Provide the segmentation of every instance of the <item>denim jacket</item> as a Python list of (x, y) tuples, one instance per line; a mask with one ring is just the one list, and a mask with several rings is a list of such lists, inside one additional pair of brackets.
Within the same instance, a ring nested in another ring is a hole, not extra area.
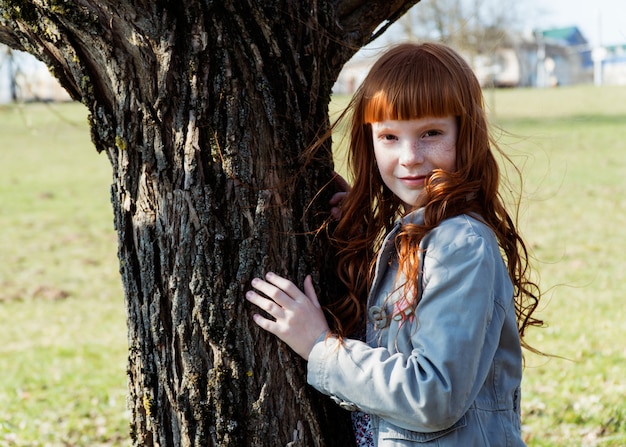
[(405, 281), (396, 278), (398, 270), (394, 241), (399, 228), (406, 222), (423, 223), (423, 208), (401, 219), (385, 239), (377, 261), (376, 272), (368, 302), (369, 321), (366, 341), (347, 339), (340, 343), (335, 337), (324, 335), (316, 343), (309, 356), (307, 378), (310, 384), (348, 410), (368, 413), (371, 417), (375, 445), (382, 447), (417, 445), (457, 446), (523, 446), (520, 421), (520, 387), (522, 372), (522, 356), (513, 298), (513, 287), (494, 234), (484, 223), (466, 214), (445, 220), (425, 236), (420, 245), (420, 295), (415, 313), (408, 312), (402, 288), (397, 288)]

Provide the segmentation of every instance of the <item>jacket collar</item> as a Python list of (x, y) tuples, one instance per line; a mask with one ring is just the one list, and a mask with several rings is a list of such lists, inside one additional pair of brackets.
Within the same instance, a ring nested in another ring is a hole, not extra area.
[(400, 218), (395, 222), (394, 226), (385, 237), (382, 244), (377, 258), (375, 270), (375, 275), (368, 298), (368, 308), (371, 303), (369, 302), (375, 294), (376, 290), (388, 267), (390, 259), (395, 252), (395, 237), (402, 226), (408, 224), (424, 224), (424, 208), (419, 208)]
[(409, 213), (396, 221), (396, 226), (400, 225), (409, 224), (417, 224), (419, 225), (424, 223), (424, 212), (425, 208), (421, 207)]

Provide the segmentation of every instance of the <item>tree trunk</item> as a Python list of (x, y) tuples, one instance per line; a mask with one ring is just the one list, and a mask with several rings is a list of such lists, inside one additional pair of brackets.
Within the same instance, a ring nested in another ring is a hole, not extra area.
[(111, 189), (115, 225), (119, 238), (119, 259), (127, 306), (129, 354), (128, 371), (131, 436), (135, 446), (347, 446), (352, 438), (348, 415), (305, 384), (306, 364), (274, 337), (260, 331), (251, 321), (252, 308), (243, 298), (252, 278), (271, 269), (299, 281), (312, 271), (325, 298), (334, 281), (320, 266), (330, 266), (327, 241), (314, 233), (326, 217), (330, 189), (318, 196), (318, 191), (331, 180), (332, 162), (328, 146), (324, 155), (305, 165), (302, 154), (317, 135), (327, 129), (331, 88), (344, 62), (369, 39), (381, 20), (396, 18), (416, 1), (183, 1), (134, 2), (96, 1), (51, 2), (0, 0), (0, 41), (35, 54), (49, 65), (71, 95), (89, 107), (94, 146), (108, 155), (114, 178)]

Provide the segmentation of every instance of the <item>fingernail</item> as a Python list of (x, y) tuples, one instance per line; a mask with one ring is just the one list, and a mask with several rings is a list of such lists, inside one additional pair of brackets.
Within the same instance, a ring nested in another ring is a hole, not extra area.
[(257, 284), (258, 284), (259, 280), (258, 278), (253, 278), (251, 281), (251, 283), (253, 286)]
[(274, 275), (274, 273), (272, 272), (267, 272), (266, 275), (267, 278), (272, 278)]

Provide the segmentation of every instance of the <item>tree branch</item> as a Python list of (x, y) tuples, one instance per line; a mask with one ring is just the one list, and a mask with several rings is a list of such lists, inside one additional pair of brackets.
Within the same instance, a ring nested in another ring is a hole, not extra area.
[(0, 21), (0, 43), (6, 44), (13, 49), (21, 51), (26, 51), (13, 31), (12, 28), (8, 27), (3, 21)]
[(336, 0), (335, 4), (338, 24), (343, 33), (342, 40), (352, 45), (361, 46), (367, 44), (375, 39), (414, 5), (421, 0)]

